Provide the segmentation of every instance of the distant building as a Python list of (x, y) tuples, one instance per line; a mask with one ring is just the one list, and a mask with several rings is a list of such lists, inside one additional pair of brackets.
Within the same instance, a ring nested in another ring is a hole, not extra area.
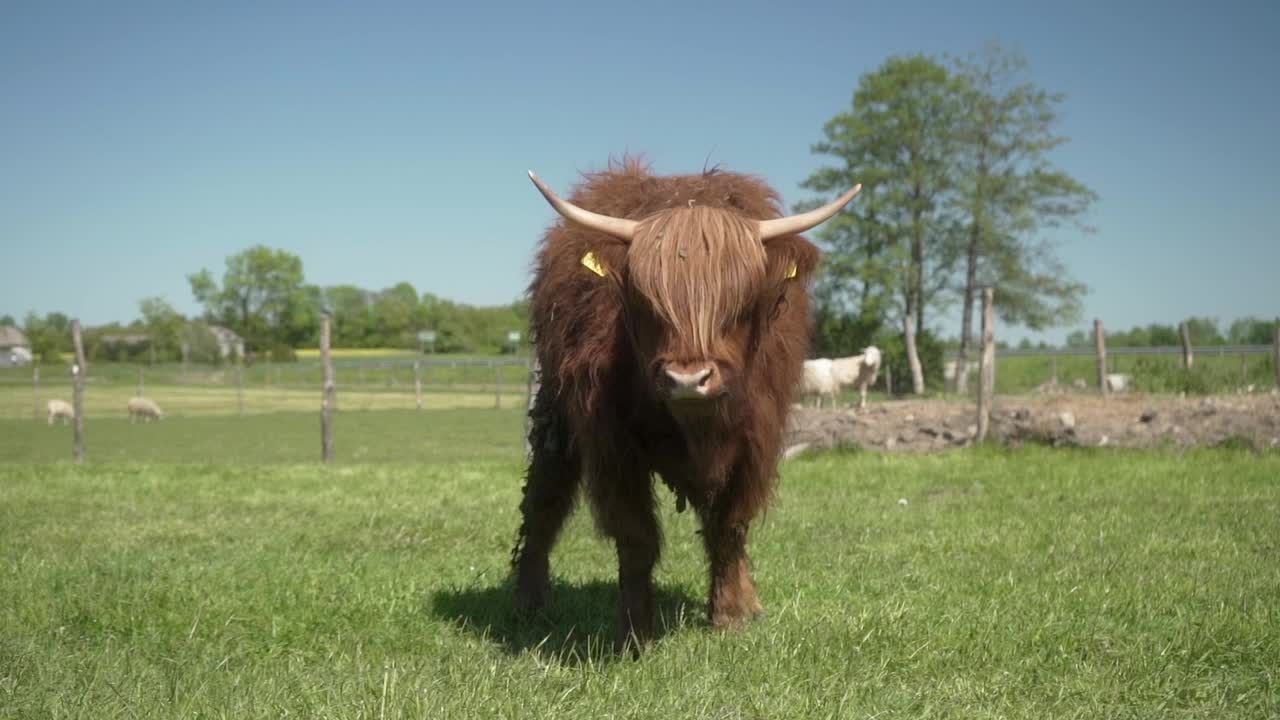
[(11, 325), (2, 325), (0, 329), (0, 367), (19, 367), (29, 365), (33, 359), (30, 343), (24, 333), (16, 327)]
[(230, 329), (216, 325), (211, 325), (207, 327), (218, 344), (219, 357), (225, 360), (244, 356), (244, 341), (240, 336)]

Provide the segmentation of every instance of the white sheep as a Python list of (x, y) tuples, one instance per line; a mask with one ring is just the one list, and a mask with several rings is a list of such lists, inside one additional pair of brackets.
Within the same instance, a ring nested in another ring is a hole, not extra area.
[(867, 388), (876, 382), (882, 358), (879, 349), (873, 346), (869, 346), (859, 355), (832, 360), (832, 373), (837, 385), (836, 393), (844, 385), (851, 385), (859, 389), (861, 397), (859, 408), (866, 408)]
[(816, 395), (816, 407), (822, 407), (822, 399), (824, 395), (830, 397), (834, 407), (835, 397), (839, 390), (839, 384), (835, 379), (833, 372), (833, 360), (826, 358), (804, 360), (801, 390), (801, 396)]
[(48, 424), (53, 425), (56, 419), (62, 419), (65, 423), (73, 421), (75, 417), (75, 412), (73, 406), (69, 403), (60, 399), (51, 399), (47, 401), (48, 420)]
[(128, 400), (127, 407), (130, 421), (134, 422), (140, 417), (145, 418), (148, 422), (152, 419), (158, 420), (163, 419), (164, 414), (156, 403), (150, 399), (139, 397), (135, 397)]
[(1107, 391), (1114, 393), (1126, 393), (1131, 386), (1131, 376), (1128, 374), (1107, 374), (1106, 379)]

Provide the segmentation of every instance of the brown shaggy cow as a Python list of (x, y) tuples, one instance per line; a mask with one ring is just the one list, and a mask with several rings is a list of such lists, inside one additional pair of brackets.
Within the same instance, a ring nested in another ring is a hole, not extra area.
[(820, 253), (799, 234), (837, 213), (859, 191), (857, 187), (825, 208), (780, 219), (778, 194), (755, 177), (714, 170), (690, 176), (656, 177), (632, 160), (587, 176), (567, 204), (530, 173), (539, 190), (565, 219), (552, 226), (542, 241), (531, 289), (531, 328), (543, 379), (532, 410), (531, 457), (521, 505), (522, 523), (512, 556), (518, 610), (530, 613), (548, 602), (550, 552), (583, 484), (599, 530), (616, 542), (619, 566), (619, 645), (652, 637), (654, 617), (653, 573), (662, 537), (655, 512), (654, 475), (674, 491), (680, 509), (691, 503), (699, 517), (710, 566), (709, 619), (715, 627), (739, 626), (763, 611), (751, 579), (746, 543), (749, 524), (765, 507), (772, 494), (786, 416), (799, 380), (808, 342), (808, 284)]

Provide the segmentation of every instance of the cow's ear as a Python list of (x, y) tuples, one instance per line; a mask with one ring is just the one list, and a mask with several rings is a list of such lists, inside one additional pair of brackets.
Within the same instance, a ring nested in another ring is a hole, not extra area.
[(803, 285), (807, 283), (816, 268), (820, 252), (810, 243), (797, 235), (775, 239), (766, 245), (769, 265), (769, 277), (779, 282), (797, 282)]
[(581, 272), (609, 281), (616, 285), (621, 283), (622, 276), (625, 271), (626, 259), (626, 247), (618, 243), (608, 243), (596, 247), (584, 248), (579, 263)]

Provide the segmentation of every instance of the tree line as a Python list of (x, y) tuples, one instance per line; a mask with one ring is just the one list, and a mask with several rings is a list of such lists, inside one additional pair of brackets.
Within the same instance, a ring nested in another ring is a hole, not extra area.
[[(207, 268), (187, 276), (194, 298), (202, 305), (202, 315), (187, 318), (161, 297), (148, 297), (139, 301), (139, 317), (130, 323), (113, 323), (84, 329), (84, 341), (91, 360), (142, 360), (164, 362), (181, 360), (185, 348), (188, 359), (198, 362), (217, 362), (223, 359), (211, 326), (225, 327), (242, 338), (248, 359), (270, 358), (279, 361), (293, 360), (297, 347), (317, 347), (321, 315), (328, 313), (332, 317), (331, 337), (335, 348), (419, 348), (418, 331), (434, 330), (436, 339), (429, 348), (432, 352), (494, 354), (516, 350), (506, 342), (510, 331), (519, 331), (525, 339), (528, 313), (525, 299), (493, 307), (471, 306), (417, 291), (409, 281), (376, 291), (347, 284), (325, 287), (306, 283), (301, 258), (285, 251), (257, 245), (227, 258), (226, 269), (219, 280)], [(50, 312), (43, 316), (29, 312), (22, 325), (35, 355), (47, 363), (60, 362), (60, 354), (71, 351), (70, 318), (62, 312)], [(0, 319), (16, 325), (11, 316)]]
[[(1193, 347), (1209, 347), (1229, 345), (1271, 345), (1274, 341), (1274, 333), (1280, 326), (1280, 317), (1270, 320), (1254, 317), (1245, 317), (1234, 320), (1224, 329), (1216, 318), (1192, 317), (1184, 321)], [(1136, 326), (1128, 330), (1104, 332), (1106, 343), (1113, 347), (1160, 347), (1181, 346), (1182, 340), (1179, 325), (1151, 323), (1145, 326)], [(1067, 347), (1094, 347), (1093, 329), (1077, 329), (1066, 336)]]
[(324, 287), (305, 283), (301, 258), (281, 250), (257, 245), (227, 259), (225, 272), (219, 283), (207, 269), (187, 276), (194, 296), (204, 309), (203, 319), (226, 326), (242, 336), (251, 350), (287, 357), (295, 347), (316, 346), (320, 316), (327, 313), (332, 317), (331, 340), (339, 348), (419, 348), (418, 331), (433, 330), (436, 338), (431, 348), (435, 352), (496, 353), (510, 349), (505, 342), (510, 331), (524, 332), (527, 322), (527, 302), (522, 299), (503, 306), (483, 307), (453, 302), (428, 292), (421, 294), (407, 281), (377, 291), (346, 284)]

